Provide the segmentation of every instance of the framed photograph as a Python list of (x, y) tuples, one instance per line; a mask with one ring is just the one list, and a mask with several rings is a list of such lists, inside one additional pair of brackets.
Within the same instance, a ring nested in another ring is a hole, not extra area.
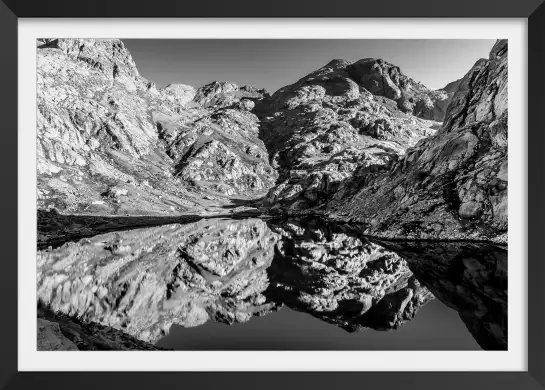
[(104, 388), (166, 386), (212, 387), (217, 386), (319, 388), (372, 385), (388, 388), (545, 389), (544, 302), (541, 225), (543, 220), (544, 128), (545, 5), (539, 0), (517, 2), (478, 0), (441, 4), (426, 0), (378, 4), (348, 1), (259, 4), (255, 2), (177, 4), (165, 1), (149, 3), (120, 0), (80, 3), (3, 0), (0, 4), (3, 55), (0, 63), (4, 196), (4, 272), (0, 273), (5, 312), (1, 327), (5, 336), (0, 384), (9, 388)]

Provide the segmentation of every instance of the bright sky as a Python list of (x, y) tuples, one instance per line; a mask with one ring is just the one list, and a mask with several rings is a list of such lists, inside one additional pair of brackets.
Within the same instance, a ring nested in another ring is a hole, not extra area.
[(487, 58), (495, 40), (322, 40), (241, 40), (229, 39), (199, 40), (169, 39), (155, 40), (125, 39), (123, 41), (131, 53), (142, 76), (155, 82), (159, 88), (172, 83), (188, 84), (197, 87), (215, 80), (234, 82), (239, 85), (252, 85), (266, 89), (271, 93), (284, 86), (290, 84), (314, 70), (319, 68), (335, 58), (353, 61), (368, 57), (381, 58), (400, 67), (405, 74), (433, 89), (441, 88), (450, 82), (463, 77), (479, 58)]

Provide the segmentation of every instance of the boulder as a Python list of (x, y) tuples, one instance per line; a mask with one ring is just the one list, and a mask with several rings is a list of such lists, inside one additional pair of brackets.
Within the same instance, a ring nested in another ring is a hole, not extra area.
[(78, 350), (75, 344), (63, 335), (61, 331), (58, 323), (53, 322), (38, 318), (37, 321), (37, 349), (40, 351), (73, 351)]

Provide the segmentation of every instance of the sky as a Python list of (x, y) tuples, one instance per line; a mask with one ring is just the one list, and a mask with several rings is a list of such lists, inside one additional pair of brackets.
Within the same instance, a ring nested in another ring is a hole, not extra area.
[(241, 85), (251, 85), (265, 89), (271, 93), (284, 86), (288, 85), (337, 58), (353, 61), (368, 57), (381, 58), (400, 67), (403, 73), (432, 89), (440, 89), (450, 82), (463, 77), (478, 59), (487, 57), (496, 40), (402, 40), (376, 40), (348, 39), (338, 40), (322, 39), (318, 40), (282, 39), (269, 40), (257, 39), (163, 39), (159, 40), (143, 39), (123, 39), (124, 43), (131, 53), (141, 75), (157, 84), (158, 88), (171, 84), (186, 84), (198, 87), (213, 81), (228, 81)]

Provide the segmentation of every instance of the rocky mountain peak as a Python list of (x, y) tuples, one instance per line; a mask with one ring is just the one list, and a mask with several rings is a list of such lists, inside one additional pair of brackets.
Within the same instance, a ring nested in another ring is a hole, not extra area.
[(234, 83), (223, 81), (215, 81), (198, 88), (193, 101), (205, 107), (214, 105), (229, 106), (234, 104), (239, 101), (244, 99), (257, 100), (269, 95), (265, 89), (261, 89), (251, 86), (244, 86), (240, 87)]
[(321, 69), (326, 68), (344, 68), (351, 64), (351, 62), (343, 59), (333, 59), (321, 68)]
[(239, 90), (239, 88), (236, 84), (224, 81), (214, 81), (199, 87), (196, 93), (195, 101), (200, 102), (206, 99), (210, 99), (219, 94), (226, 94), (235, 92)]
[(269, 192), (268, 201), (273, 207), (297, 210), (325, 207), (342, 181), (350, 181), (358, 167), (373, 170), (388, 170), (391, 163), (409, 147), (432, 134), (440, 125), (450, 97), (446, 93), (433, 91), (404, 75), (398, 67), (380, 59), (366, 58), (353, 63), (338, 58), (292, 84), (280, 89), (269, 98), (265, 98), (257, 104), (255, 111), (261, 118), (261, 136), (269, 151), (272, 165), (278, 169), (280, 177), (276, 187)]
[(490, 60), (499, 60), (503, 55), (507, 53), (508, 40), (506, 39), (498, 39), (495, 44), (491, 50), (489, 57)]
[(405, 75), (399, 67), (379, 58), (364, 58), (353, 63), (342, 59), (334, 59), (322, 67), (302, 78), (295, 83), (278, 90), (269, 103), (275, 105), (278, 109), (278, 104), (284, 104), (280, 98), (300, 87), (306, 86), (307, 90), (313, 89), (317, 91), (325, 87), (325, 95), (340, 96), (346, 93), (353, 98), (367, 92), (374, 96), (387, 99), (392, 104), (397, 105), (397, 109), (423, 119), (441, 121), (445, 118), (446, 109), (453, 94), (440, 90), (434, 92), (421, 83), (416, 81)]
[(135, 84), (134, 88), (144, 89), (145, 85), (147, 81), (140, 76), (135, 63), (128, 50), (120, 39), (39, 39), (37, 45), (38, 49), (55, 49), (59, 50), (73, 60), (84, 62), (90, 67), (103, 73), (105, 76), (113, 78), (129, 78)]
[(220, 205), (236, 194), (249, 197), (264, 191), (274, 182), (276, 174), (269, 165), (265, 148), (258, 136), (258, 118), (251, 113), (255, 101), (266, 95), (265, 90), (252, 87), (239, 87), (234, 83), (214, 82), (197, 89), (184, 84), (172, 84), (158, 90), (154, 83), (140, 76), (131, 55), (120, 40), (68, 39), (42, 39), (37, 42), (38, 52), (38, 137), (37, 141), (39, 182), (38, 201), (41, 208), (57, 208), (64, 213), (147, 214), (182, 212), (189, 208), (202, 209), (204, 204)]
[(445, 92), (452, 96), (457, 90), (462, 79), (459, 79), (449, 83), (444, 87), (440, 89)]
[(457, 91), (453, 96), (444, 127), (446, 132), (454, 128), (478, 122), (490, 123), (501, 117), (504, 113), (507, 114), (507, 65), (508, 49), (507, 40), (498, 40), (490, 52), (489, 60), (483, 59), (478, 60), (472, 68), (459, 84)]
[(179, 105), (184, 106), (189, 102), (193, 100), (197, 92), (195, 88), (189, 85), (181, 84), (170, 84), (160, 90), (163, 95), (172, 102)]
[(365, 58), (347, 66), (346, 69), (350, 77), (359, 84), (375, 95), (383, 96), (395, 100), (401, 98), (402, 91), (406, 90), (408, 86), (408, 78), (401, 73), (400, 68), (389, 63), (381, 59), (369, 58)]
[(245, 86), (240, 87), (240, 91), (243, 93), (243, 97), (247, 98), (256, 99), (260, 99), (265, 98), (270, 96), (266, 89), (262, 88), (258, 88), (254, 86), (249, 85), (245, 85)]
[(366, 175), (362, 179), (365, 184), (348, 203), (341, 190), (337, 198), (343, 200), (337, 207), (338, 212), (345, 213), (360, 221), (369, 223), (368, 233), (396, 237), (484, 239), (488, 238), (504, 242), (507, 238), (507, 166), (507, 94), (507, 41), (498, 41), (491, 52), (490, 59), (480, 59), (460, 82), (449, 106), (443, 126), (435, 135), (421, 141), (412, 148), (407, 149), (404, 155), (389, 171), (376, 175)]

